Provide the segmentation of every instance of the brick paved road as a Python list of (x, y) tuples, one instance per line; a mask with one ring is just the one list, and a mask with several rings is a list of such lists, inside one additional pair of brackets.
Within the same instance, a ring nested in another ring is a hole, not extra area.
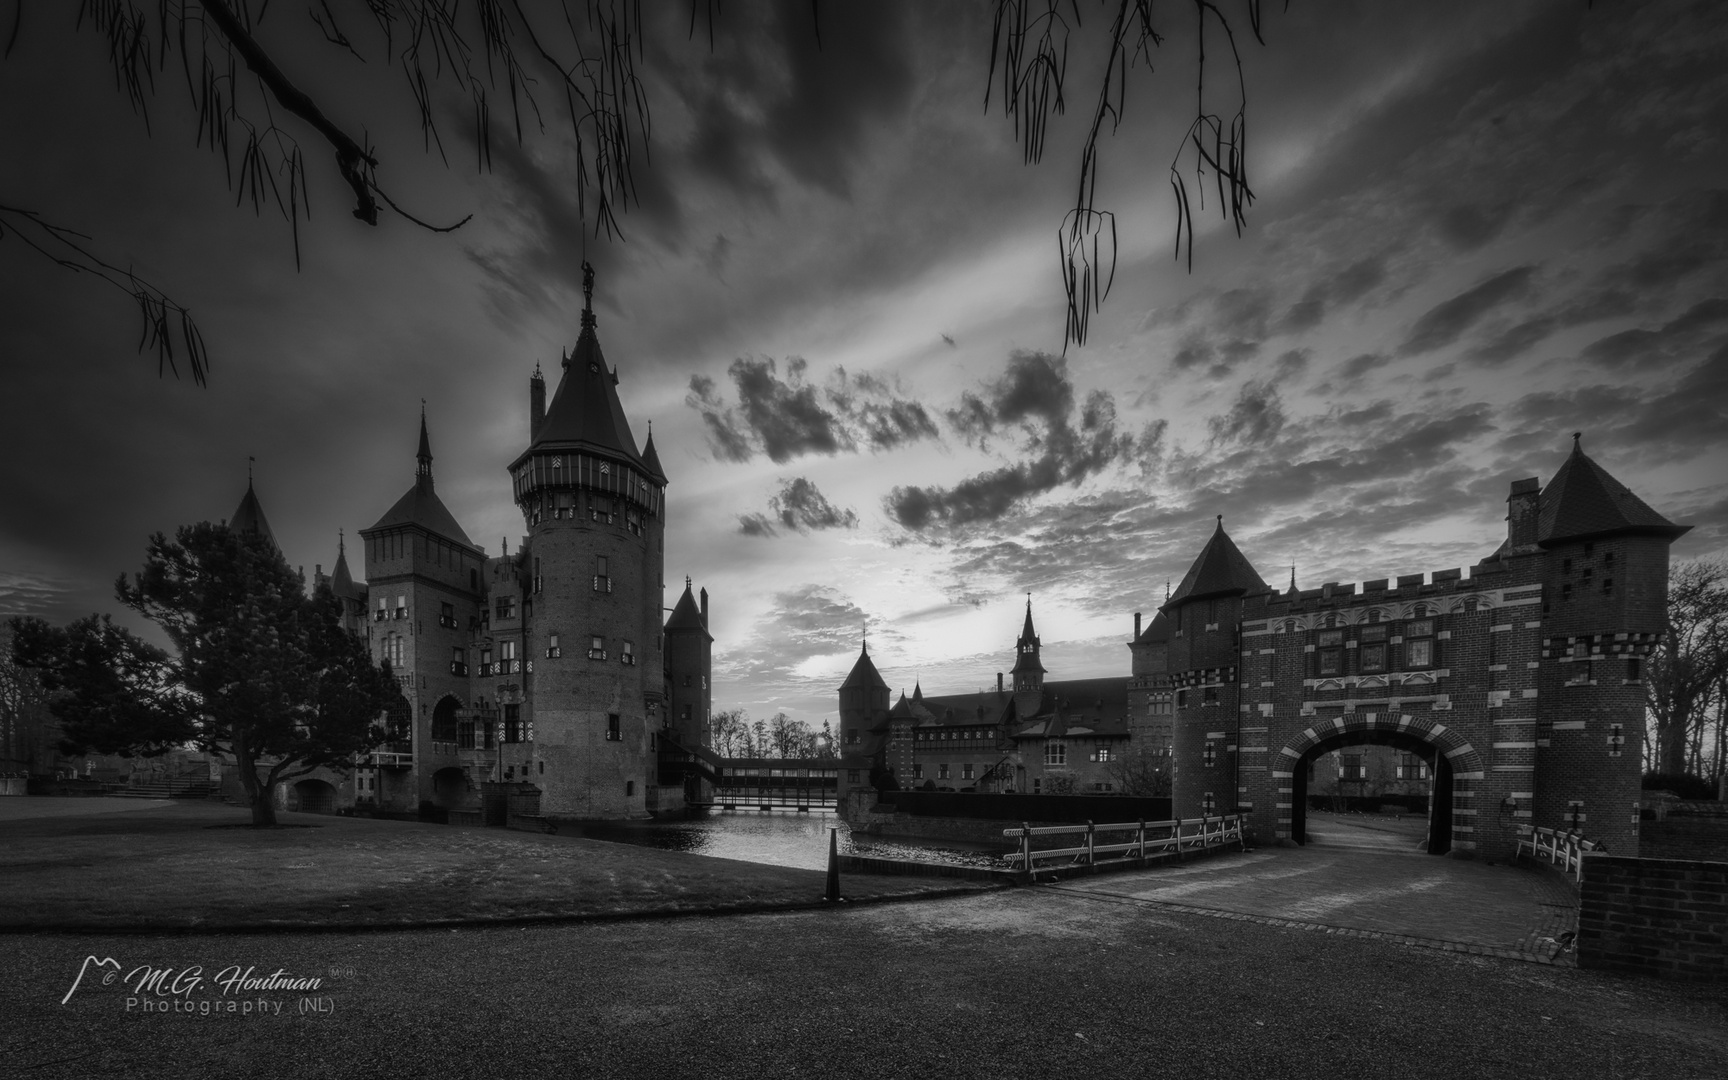
[(1576, 927), (1576, 897), (1561, 875), (1541, 867), (1499, 865), (1423, 855), (1412, 850), (1408, 837), (1351, 826), (1341, 819), (1319, 826), (1315, 841), (1304, 848), (1259, 848), (1246, 853), (1228, 853), (1197, 862), (1136, 872), (1070, 880), (1052, 887), (1119, 901), (1136, 901), (1271, 920), (1314, 924), (1434, 943), (1454, 943), (1546, 959), (1557, 952), (1556, 937)]

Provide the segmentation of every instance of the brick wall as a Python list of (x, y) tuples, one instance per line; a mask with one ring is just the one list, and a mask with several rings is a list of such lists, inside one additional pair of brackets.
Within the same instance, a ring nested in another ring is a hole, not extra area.
[(1583, 967), (1648, 974), (1666, 978), (1728, 981), (1728, 863), (1669, 860), (1601, 855), (1586, 855), (1580, 899), (1578, 962)]

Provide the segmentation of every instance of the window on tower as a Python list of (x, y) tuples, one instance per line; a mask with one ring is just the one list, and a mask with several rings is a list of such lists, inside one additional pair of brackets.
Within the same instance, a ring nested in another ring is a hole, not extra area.
[(621, 741), (621, 719), (619, 714), (609, 714), (606, 736), (607, 741)]
[(560, 658), (561, 652), (558, 633), (551, 633), (548, 637), (548, 645), (546, 651), (546, 658)]
[(375, 621), (385, 621), (388, 617), (388, 601), (386, 597), (379, 597), (377, 601), (377, 606), (375, 614)]
[(440, 604), (439, 626), (447, 628), (454, 628), (457, 626), (453, 603), (444, 602)]
[(507, 744), (514, 744), (524, 742), (523, 728), (520, 716), (520, 705), (514, 704), (505, 704), (503, 708), (503, 742)]
[(633, 643), (627, 639), (621, 642), (620, 659), (621, 663), (628, 666), (633, 666), (635, 663), (635, 658), (633, 650)]
[(405, 596), (401, 595), (396, 597), (395, 619), (406, 619), (408, 614), (408, 610)]
[(452, 648), (451, 674), (459, 677), (467, 675), (466, 653), (463, 647), (457, 646)]
[(520, 670), (520, 659), (517, 654), (517, 642), (513, 640), (504, 640), (499, 643), (500, 659), (497, 671), (499, 675), (513, 674)]
[(596, 556), (596, 569), (593, 584), (594, 591), (608, 593), (612, 592), (612, 581), (609, 571), (609, 559), (605, 556)]
[(516, 599), (514, 594), (505, 593), (498, 595), (495, 599), (494, 609), (496, 618), (500, 620), (514, 619), (516, 615)]
[(481, 677), (489, 677), (493, 674), (492, 651), (489, 647), (481, 649), (478, 675)]
[(603, 636), (592, 636), (589, 650), (588, 651), (588, 658), (592, 660), (604, 660), (606, 657), (605, 642)]

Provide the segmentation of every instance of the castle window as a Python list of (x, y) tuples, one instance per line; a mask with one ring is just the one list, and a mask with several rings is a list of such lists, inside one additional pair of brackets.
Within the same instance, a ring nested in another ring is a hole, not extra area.
[(1642, 668), (1641, 659), (1637, 657), (1632, 657), (1628, 659), (1627, 676), (1627, 680), (1631, 682), (1640, 682), (1642, 679)]
[(974, 764), (970, 763), (966, 763), (962, 765), (962, 779), (970, 780), (974, 778)]
[(463, 647), (452, 647), (451, 674), (459, 677), (467, 675), (466, 655)]
[(1605, 570), (1610, 570), (1613, 568), (1615, 559), (1613, 552), (1607, 552), (1604, 556), (1604, 566)]
[(511, 639), (500, 642), (500, 660), (497, 671), (498, 675), (511, 674), (520, 670), (519, 658), (517, 656), (517, 643)]
[(561, 657), (560, 637), (558, 633), (550, 633), (548, 636), (548, 646), (546, 650), (546, 658), (557, 658)]
[(1091, 760), (1100, 763), (1107, 763), (1111, 761), (1112, 749), (1107, 746), (1101, 746), (1091, 754)]
[(620, 660), (622, 664), (632, 666), (635, 664), (635, 660), (632, 641), (624, 640), (621, 645)]
[(612, 522), (614, 505), (612, 498), (590, 497), (590, 507), (591, 519), (607, 524)]
[(539, 557), (534, 557), (533, 562), (532, 591), (536, 594), (543, 592), (543, 579), (541, 573), (541, 561)]
[(514, 618), (516, 611), (515, 596), (510, 594), (501, 594), (495, 600), (495, 616), (501, 620)]
[(482, 648), (478, 674), (482, 677), (489, 677), (492, 673), (492, 652), (490, 648)]
[(1044, 764), (1048, 766), (1052, 765), (1059, 766), (1065, 765), (1066, 759), (1066, 747), (1064, 742), (1052, 740), (1046, 743), (1045, 747)]
[(923, 779), (923, 764), (913, 764), (913, 777), (915, 780), (919, 780)]
[[(1358, 635), (1360, 642), (1383, 642), (1387, 640), (1388, 628), (1385, 624), (1375, 624), (1362, 627)], [(1377, 618), (1378, 612), (1372, 614)]]
[(514, 704), (505, 704), (503, 708), (503, 743), (508, 744), (517, 744), (523, 741), (523, 729), (520, 717), (520, 705)]
[(1571, 597), (1572, 587), (1570, 583), (1563, 583), (1561, 589), (1561, 599), (1564, 601), (1569, 601)]
[(459, 749), (466, 749), (471, 750), (476, 749), (475, 721), (471, 720), (460, 720), (458, 724), (458, 732), (457, 739)]
[(1434, 666), (1434, 622), (1430, 619), (1422, 619), (1409, 622), (1405, 628), (1404, 665), (1408, 668), (1420, 668)]
[(1565, 685), (1570, 686), (1590, 685), (1592, 670), (1590, 661), (1586, 660), (1568, 664)]
[(592, 660), (605, 660), (606, 654), (604, 638), (600, 636), (592, 636), (589, 650), (588, 651), (588, 658)]
[(848, 783), (855, 785), (861, 783), (861, 770), (855, 769), (849, 769), (847, 772)]
[(626, 780), (626, 797), (634, 797), (634, 780)]
[(377, 609), (375, 615), (375, 621), (385, 621), (388, 617), (388, 602), (386, 597), (379, 597), (377, 601)]
[(1339, 648), (1322, 649), (1317, 652), (1317, 674), (1321, 676), (1338, 675), (1343, 673), (1343, 651)]
[(640, 514), (634, 511), (626, 511), (626, 522), (628, 530), (635, 535), (641, 535), (643, 526)]
[(1202, 693), (1202, 698), (1203, 704), (1214, 705), (1218, 703), (1218, 686), (1208, 686), (1203, 688)]
[(605, 737), (607, 741), (621, 741), (621, 719), (619, 714), (608, 714), (608, 725)]
[(1592, 579), (1593, 571), (1591, 567), (1584, 567), (1581, 572), (1581, 580), (1587, 583)]
[(1611, 577), (1604, 577), (1603, 582), (1602, 591), (1604, 596), (1613, 596), (1614, 590), (1614, 579)]
[(1366, 673), (1386, 671), (1386, 644), (1365, 644), (1360, 647), (1358, 655), (1360, 670)]
[(950, 766), (944, 762), (937, 765), (938, 770), (937, 779), (945, 780), (950, 778)]
[(1187, 707), (1187, 689), (1179, 689), (1176, 693), (1176, 699), (1175, 704), (1178, 709)]
[(405, 596), (400, 595), (396, 597), (395, 619), (406, 619), (408, 612)]
[(441, 603), (440, 608), (439, 625), (446, 628), (455, 628), (457, 624), (453, 604), (449, 603)]
[(1215, 766), (1217, 757), (1216, 743), (1209, 741), (1204, 744), (1202, 756), (1203, 764), (1208, 767)]
[(1562, 560), (1561, 569), (1562, 574), (1570, 574), (1572, 567), (1572, 561), (1569, 557)]
[(572, 518), (574, 514), (574, 497), (572, 493), (565, 491), (555, 493), (554, 500), (553, 515), (555, 519), (564, 518)]
[(683, 685), (687, 688), (693, 686), (693, 676), (687, 673), (684, 677)]
[(612, 592), (612, 582), (609, 573), (609, 559), (604, 556), (596, 556), (596, 569), (593, 586), (594, 591), (608, 593)]

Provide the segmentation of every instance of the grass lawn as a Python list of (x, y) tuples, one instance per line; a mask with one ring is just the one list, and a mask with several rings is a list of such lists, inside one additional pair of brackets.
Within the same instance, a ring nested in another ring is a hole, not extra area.
[[(799, 905), (821, 899), (824, 873), (576, 838), (479, 828), (282, 813), (282, 827), (261, 831), (246, 827), (249, 811), (215, 804), (191, 804), (79, 817), (36, 817), (0, 824), (0, 931), (400, 926), (433, 922), (604, 916)], [(986, 886), (965, 881), (850, 874), (843, 877), (843, 895), (856, 901)]]

